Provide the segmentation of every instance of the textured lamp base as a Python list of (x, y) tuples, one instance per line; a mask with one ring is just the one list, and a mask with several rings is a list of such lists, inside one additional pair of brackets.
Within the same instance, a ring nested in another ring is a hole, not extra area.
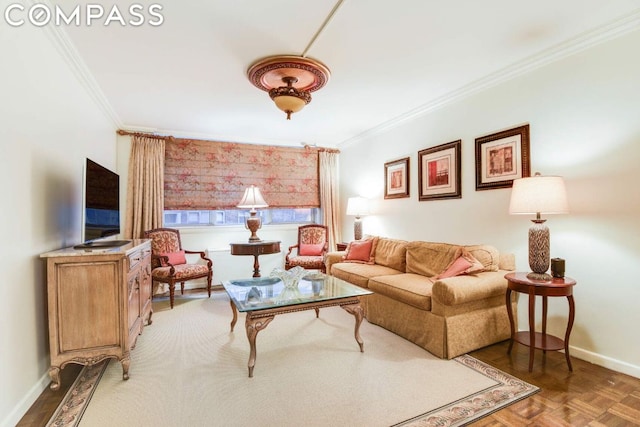
[(251, 231), (251, 235), (248, 241), (251, 242), (260, 242), (261, 240), (256, 233), (259, 228), (261, 228), (261, 221), (260, 217), (255, 216), (257, 212), (251, 212), (250, 214), (251, 216), (246, 219), (246, 227)]
[(539, 219), (535, 219), (533, 224), (529, 230), (529, 264), (532, 272), (527, 275), (528, 279), (542, 281), (550, 281), (553, 277), (547, 273), (550, 263), (550, 235), (548, 227), (544, 224), (545, 220)]
[(363, 235), (362, 228), (362, 223), (360, 219), (356, 217), (355, 221), (354, 222), (354, 239), (357, 240), (361, 240)]
[(527, 274), (527, 278), (531, 280), (538, 281), (551, 281), (553, 277), (549, 274), (545, 273), (537, 273), (531, 272)]

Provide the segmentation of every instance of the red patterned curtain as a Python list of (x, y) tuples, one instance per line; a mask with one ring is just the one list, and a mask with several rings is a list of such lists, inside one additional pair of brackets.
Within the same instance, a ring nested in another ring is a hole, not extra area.
[(319, 207), (318, 151), (316, 149), (259, 145), (176, 138), (166, 142), (165, 157), (164, 189), (165, 193), (164, 204), (166, 210), (177, 209), (223, 209), (234, 208), (242, 198), (245, 189), (252, 184), (260, 188), (261, 192), (269, 206), (277, 208)]

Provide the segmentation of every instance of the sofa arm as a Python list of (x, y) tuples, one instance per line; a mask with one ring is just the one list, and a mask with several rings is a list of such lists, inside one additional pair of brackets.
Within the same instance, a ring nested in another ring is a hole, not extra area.
[(343, 257), (346, 253), (346, 251), (336, 251), (332, 252), (327, 252), (325, 256), (325, 260), (326, 272), (327, 274), (331, 274), (331, 268), (334, 263), (336, 263), (341, 262)]
[(442, 305), (451, 306), (484, 299), (506, 294), (507, 286), (507, 282), (504, 276), (508, 271), (500, 270), (496, 272), (484, 272), (474, 275), (462, 275), (444, 279), (437, 280), (434, 284), (432, 290), (432, 297)]

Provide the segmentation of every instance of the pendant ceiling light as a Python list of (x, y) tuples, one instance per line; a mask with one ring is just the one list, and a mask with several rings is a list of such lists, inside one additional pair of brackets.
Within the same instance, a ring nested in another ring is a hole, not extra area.
[(291, 114), (299, 111), (311, 101), (311, 93), (321, 88), (328, 82), (330, 75), (328, 67), (316, 60), (307, 57), (287, 55), (279, 55), (261, 59), (250, 66), (247, 72), (248, 77), (252, 84), (262, 90), (266, 91), (279, 109), (286, 113), (288, 121), (291, 117)]

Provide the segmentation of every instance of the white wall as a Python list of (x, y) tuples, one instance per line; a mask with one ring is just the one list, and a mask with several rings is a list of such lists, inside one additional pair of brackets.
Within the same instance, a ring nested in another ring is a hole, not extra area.
[[(0, 301), (0, 426), (14, 426), (49, 382), (49, 358), (45, 268), (40, 253), (78, 243), (80, 239), (81, 193), (84, 158), (89, 157), (109, 168), (116, 169), (115, 128), (89, 96), (50, 41), (45, 30), (27, 26), (15, 28), (2, 24), (0, 28), (0, 50), (2, 57), (0, 68), (0, 146), (0, 179), (2, 206), (1, 236), (3, 240), (0, 269), (3, 273)], [(1, 10), (6, 8), (5, 2), (0, 2)]]
[[(640, 334), (637, 327), (640, 322), (640, 287), (636, 276), (640, 260), (640, 101), (640, 56), (636, 54), (640, 45), (640, 31), (630, 34), (551, 64), (425, 115), (383, 133), (341, 148), (341, 195), (345, 198), (359, 194), (373, 198), (375, 214), (364, 219), (364, 232), (398, 238), (461, 243), (490, 243), (504, 251), (516, 253), (518, 270), (529, 270), (527, 258), (527, 230), (530, 224), (526, 216), (508, 216), (510, 189), (475, 191), (475, 138), (526, 123), (531, 127), (531, 171), (565, 176), (571, 211), (569, 215), (549, 216), (547, 223), (551, 231), (551, 256), (566, 258), (566, 274), (578, 281), (575, 291), (576, 318), (570, 342), (572, 355), (640, 378)], [(462, 199), (418, 202), (417, 151), (452, 141), (462, 138)], [(410, 199), (383, 200), (383, 163), (407, 156), (411, 158)], [(563, 337), (567, 318), (566, 299), (552, 298), (549, 302), (549, 332)], [(519, 300), (519, 328), (528, 328), (526, 297)], [(352, 237), (352, 218), (346, 217), (343, 223), (343, 235)]]

